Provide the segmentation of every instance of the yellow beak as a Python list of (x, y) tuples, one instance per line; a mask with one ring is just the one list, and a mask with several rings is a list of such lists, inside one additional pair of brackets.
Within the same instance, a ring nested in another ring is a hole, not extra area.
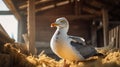
[(51, 22), (51, 27), (55, 27), (59, 25), (60, 24), (52, 23)]

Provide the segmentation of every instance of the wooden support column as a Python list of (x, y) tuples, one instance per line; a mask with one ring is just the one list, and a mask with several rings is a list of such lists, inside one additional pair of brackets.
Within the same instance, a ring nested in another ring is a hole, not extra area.
[(103, 26), (103, 34), (104, 38), (103, 36), (104, 40), (104, 46), (107, 46), (108, 44), (109, 39), (108, 41), (109, 38), (107, 37), (109, 36), (108, 29), (108, 25), (109, 19), (108, 18), (108, 14), (107, 10), (103, 8), (102, 10), (102, 14)]
[(75, 0), (75, 15), (80, 15), (81, 13), (82, 0)]
[(92, 44), (92, 45), (96, 47), (97, 45), (97, 25), (96, 27), (95, 22), (94, 20), (91, 26), (91, 34), (92, 38), (91, 36)]
[(28, 10), (28, 15), (27, 19), (28, 25), (27, 23), (28, 27), (28, 31), (29, 45), (29, 52), (32, 54), (36, 54), (35, 49), (35, 2), (34, 1), (36, 0), (28, 0), (28, 8), (27, 12)]
[(118, 47), (120, 50), (120, 27), (119, 25), (118, 29), (119, 41), (119, 47)]
[(118, 28), (119, 30), (118, 25), (115, 30), (117, 30), (114, 32), (116, 32), (115, 36), (116, 34), (116, 48), (120, 47), (117, 45), (119, 45), (118, 41), (119, 43), (118, 39), (119, 41), (118, 37), (119, 39), (118, 32)]

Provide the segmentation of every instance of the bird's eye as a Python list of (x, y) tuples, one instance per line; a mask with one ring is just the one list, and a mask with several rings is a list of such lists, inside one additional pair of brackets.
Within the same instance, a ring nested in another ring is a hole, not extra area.
[(62, 20), (61, 23), (64, 23), (66, 21)]

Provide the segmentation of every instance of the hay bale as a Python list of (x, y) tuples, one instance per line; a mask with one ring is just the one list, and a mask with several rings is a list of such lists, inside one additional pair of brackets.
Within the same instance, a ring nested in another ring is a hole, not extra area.
[[(60, 61), (56, 61), (56, 60), (52, 58), (47, 56), (46, 54), (42, 53), (40, 55), (36, 56), (29, 55), (29, 56), (22, 53), (17, 49), (13, 46), (13, 44), (8, 43), (4, 45), (4, 50), (1, 52), (0, 59), (1, 60), (7, 59), (3, 62), (0, 62), (0, 67), (6, 67), (2, 65), (4, 64), (2, 63), (8, 62), (6, 63), (7, 67), (63, 67), (64, 65), (64, 61), (62, 58)], [(120, 51), (116, 49), (114, 52), (114, 50), (110, 50), (107, 54), (106, 52), (106, 56), (100, 57), (96, 56), (88, 58), (86, 61), (82, 62), (78, 62), (76, 63), (72, 61), (68, 61), (68, 60), (66, 61), (67, 67), (120, 67)], [(7, 56), (4, 56), (5, 55)]]
[(27, 57), (27, 55), (20, 53), (20, 51), (18, 49), (14, 48), (12, 44), (8, 43), (4, 45), (4, 49), (2, 53), (4, 54), (8, 54), (10, 57), (10, 62), (11, 62), (10, 66), (7, 67), (34, 67), (36, 66), (31, 63), (26, 59)]
[(6, 43), (14, 43), (15, 40), (10, 38), (11, 37), (6, 36), (3, 32), (0, 31), (0, 44), (3, 45)]
[(0, 54), (0, 67), (9, 67), (10, 65), (10, 55), (8, 54)]

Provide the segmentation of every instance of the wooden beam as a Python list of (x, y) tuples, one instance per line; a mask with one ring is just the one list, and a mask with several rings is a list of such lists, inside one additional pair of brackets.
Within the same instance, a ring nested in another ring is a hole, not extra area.
[(101, 14), (102, 16), (101, 11), (96, 10), (92, 8), (90, 8), (86, 6), (85, 5), (82, 9), (82, 10), (91, 14), (96, 14), (97, 16), (101, 16)]
[(37, 12), (47, 10), (55, 7), (55, 5), (49, 5), (38, 9), (37, 8), (35, 12)]
[(36, 0), (28, 0), (28, 14), (27, 18), (28, 24), (27, 23), (28, 27), (28, 31), (29, 43), (29, 52), (34, 55), (35, 53), (36, 55), (35, 48), (35, 2), (34, 1)]
[(109, 36), (108, 29), (108, 21), (109, 23), (108, 13), (106, 9), (104, 7), (102, 10), (102, 15), (103, 25), (103, 29), (104, 41), (104, 46), (107, 46), (108, 44), (108, 40), (109, 42), (108, 37)]
[[(19, 9), (26, 9), (28, 6), (27, 2), (28, 2), (27, 0), (26, 3), (25, 3), (21, 5), (19, 5)], [(50, 1), (52, 0), (38, 0), (40, 1), (36, 1), (35, 4), (36, 5), (43, 3), (45, 3)]]
[(21, 17), (14, 4), (12, 1), (13, 0), (3, 0), (10, 10), (15, 16), (18, 20), (21, 20)]
[(80, 16), (72, 15), (60, 15), (58, 16), (39, 16), (39, 18), (57, 18), (61, 16), (63, 16), (69, 19), (70, 20), (82, 19), (85, 20), (90, 20), (96, 17), (97, 16), (91, 15), (78, 15)]
[(91, 0), (93, 1), (89, 0), (89, 1), (85, 1), (86, 3), (91, 5), (92, 6), (97, 7), (95, 8), (100, 8), (104, 6), (106, 6), (100, 2), (99, 2), (95, 0)]
[(10, 11), (0, 11), (0, 15), (12, 15), (14, 14)]
[(67, 1), (61, 0), (57, 1), (57, 0), (53, 2), (52, 1), (45, 4), (46, 3), (38, 5), (37, 4), (36, 11), (34, 12), (38, 12), (50, 9), (55, 8), (59, 6), (62, 6), (69, 3), (69, 1), (65, 0)]
[(84, 19), (89, 20), (95, 18), (95, 16), (93, 15), (81, 15), (77, 16), (73, 15), (67, 15), (63, 17), (66, 17), (71, 20), (80, 19)]
[[(67, 0), (58, 0), (54, 1), (51, 0), (47, 1), (44, 3), (42, 3), (38, 2), (40, 3), (37, 2), (35, 3), (36, 7), (36, 12), (35, 10), (36, 13), (42, 11), (53, 8), (61, 6), (69, 3), (69, 1)], [(21, 9), (25, 11), (26, 10), (21, 8), (23, 7), (26, 8), (26, 6), (22, 6), (18, 8)], [(25, 14), (26, 14), (26, 13), (25, 12)]]
[[(46, 2), (46, 3), (38, 4), (38, 5), (36, 5), (36, 12), (39, 12), (40, 11), (48, 10), (43, 8), (47, 8), (47, 7), (50, 7), (51, 5), (53, 6), (51, 8), (54, 8), (65, 5), (69, 3), (69, 1), (68, 0), (56, 0), (56, 1), (53, 1), (51, 0), (50, 2)], [(49, 9), (49, 8), (48, 9)]]
[[(58, 0), (52, 1), (54, 0), (40, 0), (35, 2), (36, 8), (40, 8), (46, 6), (54, 4), (55, 6), (55, 4), (63, 1), (64, 2), (65, 1), (69, 1), (67, 0)], [(27, 0), (26, 3), (25, 3), (21, 5), (19, 5), (19, 9), (23, 10), (27, 8), (28, 4), (27, 6)]]
[(109, 21), (110, 24), (116, 24), (120, 25), (120, 21)]

